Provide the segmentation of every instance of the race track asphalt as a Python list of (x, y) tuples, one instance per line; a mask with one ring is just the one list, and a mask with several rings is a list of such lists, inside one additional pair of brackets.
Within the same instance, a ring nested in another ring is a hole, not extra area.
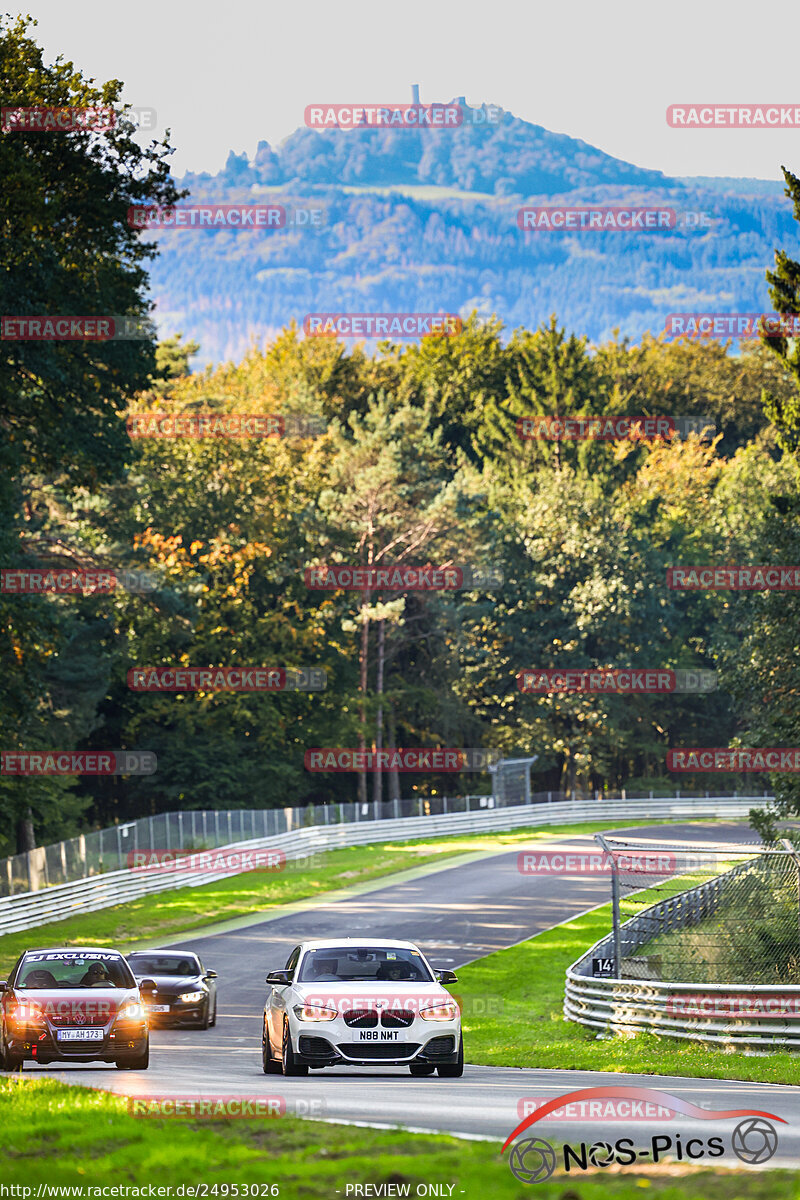
[[(610, 899), (607, 876), (523, 876), (517, 869), (517, 855), (527, 849), (597, 850), (592, 836), (526, 843), (464, 865), (432, 867), (430, 873), (402, 883), (381, 882), (359, 896), (318, 902), (302, 911), (267, 917), (245, 927), (210, 930), (170, 944), (196, 951), (219, 976), (219, 1006), (217, 1027), (204, 1031), (153, 1030), (149, 1071), (124, 1073), (103, 1065), (25, 1067), (26, 1076), (45, 1072), (67, 1083), (80, 1083), (134, 1096), (281, 1096), (289, 1113), (333, 1120), (443, 1131), (502, 1142), (519, 1122), (519, 1102), (526, 1097), (554, 1097), (579, 1088), (623, 1085), (660, 1089), (712, 1110), (755, 1108), (774, 1113), (789, 1122), (779, 1128), (779, 1148), (769, 1166), (800, 1166), (800, 1090), (792, 1087), (726, 1081), (569, 1071), (483, 1067), (466, 1064), (463, 1079), (412, 1078), (406, 1068), (329, 1068), (299, 1079), (263, 1075), (260, 1059), (260, 1030), (268, 970), (282, 967), (293, 947), (303, 939), (348, 936), (396, 937), (417, 942), (434, 965), (455, 968), (526, 939)], [(645, 1147), (652, 1135), (722, 1136), (727, 1152), (712, 1165), (743, 1166), (730, 1149), (735, 1118), (723, 1121), (661, 1116), (644, 1122), (566, 1119), (541, 1123), (531, 1132), (560, 1141), (578, 1142), (629, 1136)], [(753, 831), (739, 822), (641, 827), (625, 833), (644, 849), (668, 844), (705, 845), (755, 841)]]

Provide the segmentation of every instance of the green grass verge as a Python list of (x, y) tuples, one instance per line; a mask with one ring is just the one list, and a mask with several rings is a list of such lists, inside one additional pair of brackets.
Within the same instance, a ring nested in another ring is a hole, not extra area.
[[(442, 1135), (419, 1135), (288, 1119), (192, 1122), (181, 1119), (136, 1119), (127, 1114), (125, 1100), (108, 1093), (63, 1085), (51, 1079), (33, 1080), (0, 1079), (0, 1120), (3, 1130), (3, 1158), (0, 1183), (32, 1189), (15, 1193), (23, 1200), (34, 1195), (39, 1184), (81, 1188), (86, 1200), (91, 1197), (90, 1187), (110, 1185), (170, 1186), (206, 1184), (225, 1195), (223, 1185), (249, 1185), (278, 1184), (282, 1200), (335, 1200), (337, 1193), (344, 1199), (347, 1185), (409, 1184), (412, 1197), (420, 1184), (452, 1185), (452, 1196), (478, 1200), (490, 1194), (497, 1200), (518, 1200), (533, 1193), (513, 1177), (498, 1142), (466, 1141)], [(696, 1171), (676, 1176), (674, 1166), (660, 1173), (638, 1169), (556, 1177), (536, 1187), (536, 1200), (617, 1200), (643, 1194), (658, 1200), (799, 1200), (800, 1180), (789, 1172), (771, 1171), (761, 1173)]]
[[(279, 906), (319, 896), (427, 864), (433, 865), (459, 854), (499, 850), (520, 842), (631, 826), (631, 821), (611, 823), (599, 821), (592, 823), (559, 825), (499, 833), (486, 833), (344, 848), (320, 853), (313, 868), (272, 873), (250, 872), (213, 883), (155, 894), (131, 902), (0, 937), (0, 979), (10, 970), (20, 953), (30, 946), (108, 945), (117, 948), (131, 947), (138, 942), (162, 937), (166, 942), (181, 934), (216, 922), (268, 912)], [(663, 824), (658, 821), (636, 821), (636, 825)]]
[(800, 1085), (800, 1055), (777, 1051), (763, 1058), (649, 1034), (598, 1038), (596, 1032), (564, 1019), (562, 1010), (566, 968), (610, 930), (610, 906), (604, 906), (509, 949), (497, 952), (458, 970), (458, 983), (450, 989), (462, 998), (466, 1060), (471, 1063), (498, 1066), (550, 1068), (703, 1077)]

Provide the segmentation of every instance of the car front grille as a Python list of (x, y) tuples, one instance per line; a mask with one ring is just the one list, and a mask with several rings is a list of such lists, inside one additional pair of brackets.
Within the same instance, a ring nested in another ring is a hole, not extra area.
[(365, 1028), (371, 1028), (377, 1026), (378, 1018), (375, 1009), (368, 1008), (347, 1010), (343, 1014), (343, 1019), (345, 1024), (350, 1027)]
[(354, 1043), (340, 1043), (337, 1048), (344, 1055), (349, 1058), (365, 1060), (378, 1060), (401, 1059), (409, 1058), (417, 1052), (420, 1048), (418, 1043), (403, 1043), (399, 1042), (385, 1043), (356, 1042)]
[(413, 1024), (415, 1017), (415, 1013), (402, 1009), (390, 1009), (382, 1012), (381, 1017), (381, 1024), (386, 1027), (393, 1028), (407, 1027)]

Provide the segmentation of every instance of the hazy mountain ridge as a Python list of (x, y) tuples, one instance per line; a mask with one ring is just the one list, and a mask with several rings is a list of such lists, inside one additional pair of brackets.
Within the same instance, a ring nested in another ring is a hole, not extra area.
[[(535, 326), (554, 311), (568, 327), (601, 341), (616, 327), (632, 338), (662, 329), (668, 312), (685, 309), (730, 311), (768, 308), (764, 275), (776, 247), (796, 242), (795, 227), (781, 184), (770, 181), (676, 179), (617, 160), (581, 141), (527, 123), (506, 113), (495, 126), (466, 124), (453, 131), (381, 130), (330, 131), (298, 130), (275, 149), (261, 141), (253, 160), (233, 152), (219, 174), (188, 174), (178, 183), (190, 189), (192, 202), (284, 203), (323, 211), (323, 226), (269, 231), (183, 230), (159, 234), (163, 252), (151, 273), (162, 331), (182, 330), (201, 342), (200, 361), (240, 356), (250, 344), (311, 311), (439, 311), (497, 313), (509, 326)], [(679, 212), (704, 211), (714, 220), (710, 229), (636, 234), (617, 232), (520, 232), (515, 214), (522, 203), (667, 205)]]

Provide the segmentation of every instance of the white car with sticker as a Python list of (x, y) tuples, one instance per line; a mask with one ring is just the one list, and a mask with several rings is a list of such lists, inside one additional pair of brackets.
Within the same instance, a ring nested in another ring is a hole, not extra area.
[(438, 1074), (449, 1078), (463, 1075), (463, 1046), (459, 1005), (442, 984), (457, 982), (452, 970), (434, 970), (417, 946), (410, 942), (373, 939), (340, 938), (305, 942), (294, 948), (284, 968), (270, 972), (265, 981), (271, 987), (264, 1009), (262, 1036), (263, 1072), (302, 1076), (310, 1069), (336, 1065), (385, 1066), (407, 1065), (412, 1075)]

